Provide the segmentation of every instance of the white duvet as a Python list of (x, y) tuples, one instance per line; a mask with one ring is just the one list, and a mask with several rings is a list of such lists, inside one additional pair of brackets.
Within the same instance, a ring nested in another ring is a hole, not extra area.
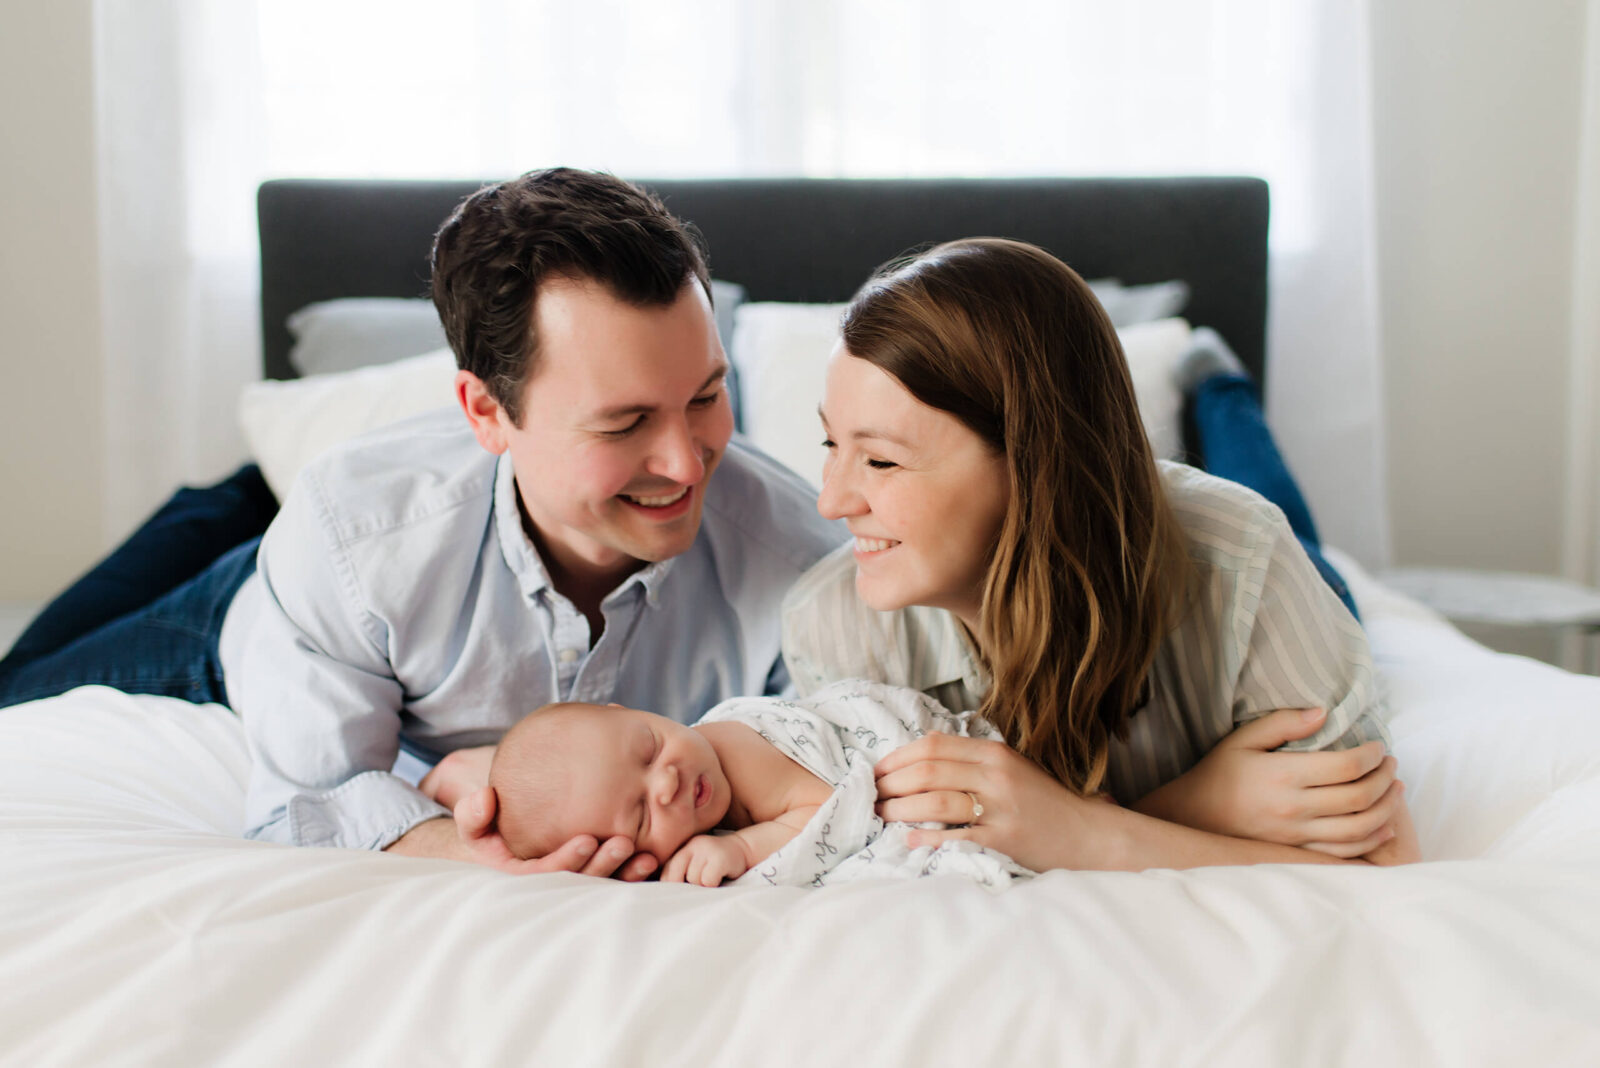
[(1051, 872), (995, 893), (959, 876), (814, 888), (626, 886), (571, 876), (510, 877), (470, 867), (347, 851), (299, 850), (238, 840), (247, 755), (235, 721), (224, 710), (92, 689), (0, 712), (0, 1064), (449, 1064), (1567, 1064), (1600, 1064), (1600, 681), (1484, 651), (1422, 610), (1352, 574), (1388, 693), (1393, 737), (1428, 863), (1401, 869), (1270, 866), (1136, 874)]

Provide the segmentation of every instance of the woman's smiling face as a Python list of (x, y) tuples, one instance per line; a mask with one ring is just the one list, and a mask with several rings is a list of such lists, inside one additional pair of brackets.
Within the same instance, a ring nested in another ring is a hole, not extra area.
[(858, 593), (869, 606), (881, 612), (921, 604), (948, 609), (976, 632), (986, 575), (1011, 498), (1005, 458), (953, 415), (921, 403), (894, 377), (868, 361), (854, 357), (841, 343), (830, 358), (821, 415), (828, 450), (818, 508), (823, 517), (845, 519), (855, 539)]

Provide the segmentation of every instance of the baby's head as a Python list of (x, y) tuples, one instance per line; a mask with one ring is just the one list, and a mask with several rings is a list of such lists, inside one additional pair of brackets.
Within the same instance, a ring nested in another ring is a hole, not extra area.
[(593, 835), (600, 843), (618, 834), (633, 839), (635, 851), (652, 854), (661, 865), (692, 836), (710, 831), (723, 819), (731, 801), (731, 790), (715, 750), (701, 733), (657, 714), (615, 706), (565, 703), (542, 706), (510, 729), (499, 744), (491, 766), (488, 784), (497, 792), (497, 829), (513, 854), (522, 858), (545, 856), (579, 834)]

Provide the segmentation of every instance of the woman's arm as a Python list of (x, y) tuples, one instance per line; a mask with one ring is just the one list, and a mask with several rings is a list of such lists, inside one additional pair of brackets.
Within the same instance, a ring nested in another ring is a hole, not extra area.
[(1342, 858), (1363, 857), (1395, 835), (1394, 819), (1400, 796), (1396, 783), (1396, 761), (1380, 742), (1369, 742), (1351, 749), (1313, 752), (1279, 751), (1281, 746), (1314, 733), (1327, 717), (1322, 709), (1280, 709), (1240, 726), (1222, 740), (1195, 767), (1130, 805), (1136, 812), (1218, 834), (1307, 848)]
[[(1129, 870), (1265, 863), (1360, 863), (1305, 849), (1226, 836), (1181, 825), (1077, 796), (1033, 763), (1001, 742), (931, 734), (892, 753), (878, 764), (879, 816), (893, 820), (957, 823), (970, 817), (974, 798), (982, 807), (982, 815), (971, 825), (911, 832), (909, 845), (937, 845), (948, 840), (970, 840), (1003, 853), (1032, 869)], [(1402, 804), (1399, 819), (1409, 826)]]
[[(1194, 523), (1204, 526), (1201, 506), (1237, 514), (1241, 556), (1206, 559), (1205, 564), (1230, 580), (1206, 585), (1193, 611), (1166, 648), (1179, 662), (1168, 666), (1181, 677), (1203, 670), (1207, 677), (1191, 680), (1198, 693), (1170, 707), (1184, 711), (1184, 728), (1204, 753), (1196, 765), (1132, 803), (1142, 813), (1224, 835), (1303, 847), (1345, 858), (1364, 856), (1397, 834), (1396, 815), (1402, 804), (1394, 760), (1390, 758), (1366, 632), (1325, 581), (1279, 512), (1237, 488), (1211, 479), (1195, 479), (1187, 487), (1182, 504), (1195, 512)], [(1214, 640), (1214, 664), (1187, 653)], [(1217, 624), (1210, 628), (1192, 625), (1202, 614)], [(1231, 734), (1214, 734), (1232, 720)]]

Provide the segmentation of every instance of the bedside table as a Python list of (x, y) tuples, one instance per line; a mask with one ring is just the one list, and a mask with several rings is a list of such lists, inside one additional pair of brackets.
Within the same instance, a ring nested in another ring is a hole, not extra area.
[(1439, 612), (1453, 622), (1521, 627), (1545, 627), (1570, 630), (1584, 636), (1584, 669), (1600, 671), (1600, 659), (1595, 658), (1595, 638), (1600, 635), (1600, 591), (1555, 576), (1465, 569), (1398, 568), (1379, 573), (1380, 581)]

